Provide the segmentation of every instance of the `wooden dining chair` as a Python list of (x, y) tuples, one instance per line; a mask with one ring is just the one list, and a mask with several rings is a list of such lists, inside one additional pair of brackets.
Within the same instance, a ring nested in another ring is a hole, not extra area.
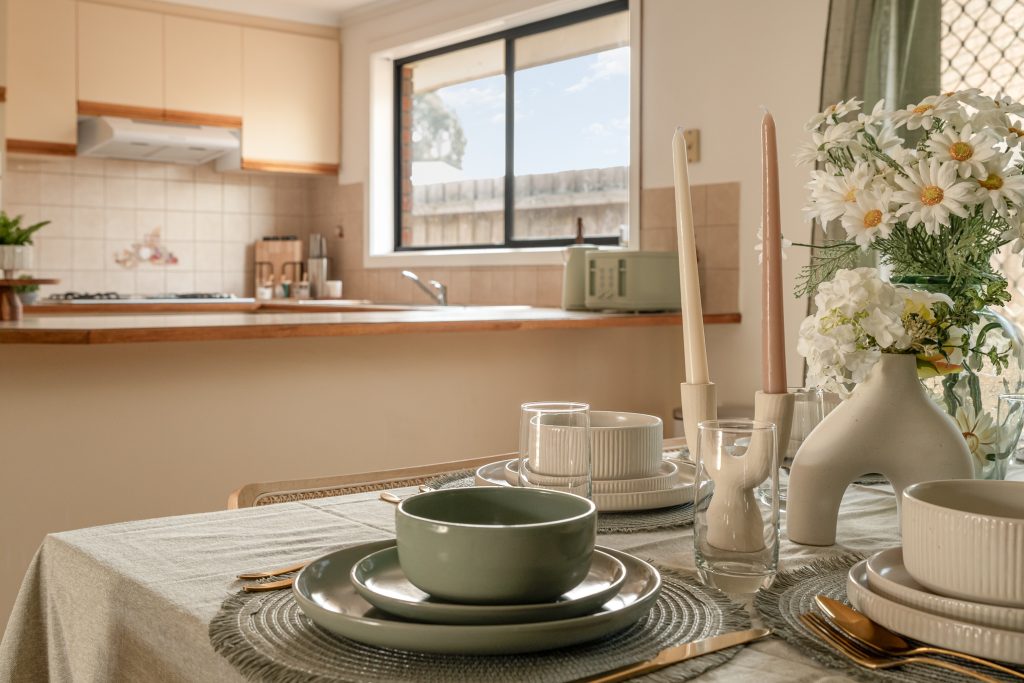
[(358, 493), (421, 485), (442, 474), (458, 471), (474, 470), (482, 465), (515, 457), (516, 453), (512, 453), (405, 468), (305, 479), (245, 484), (230, 494), (228, 501), (228, 509), (234, 509), (330, 497)]

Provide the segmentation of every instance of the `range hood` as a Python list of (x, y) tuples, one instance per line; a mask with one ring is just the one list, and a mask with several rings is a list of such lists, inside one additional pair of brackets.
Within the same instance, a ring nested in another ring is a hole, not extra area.
[(126, 118), (104, 116), (80, 119), (78, 125), (78, 155), (83, 156), (191, 164), (202, 164), (238, 148), (240, 143), (237, 133), (217, 127), (170, 123), (157, 123)]

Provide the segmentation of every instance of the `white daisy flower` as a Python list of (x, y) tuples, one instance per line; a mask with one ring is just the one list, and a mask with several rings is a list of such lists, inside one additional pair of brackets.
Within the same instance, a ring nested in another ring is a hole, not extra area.
[(845, 213), (848, 205), (856, 202), (857, 194), (867, 188), (875, 174), (874, 168), (866, 162), (859, 162), (853, 170), (844, 172), (840, 175), (834, 175), (821, 172), (812, 173), (812, 180), (807, 186), (811, 191), (811, 204), (804, 210), (812, 217), (818, 217), (824, 224), (840, 217)]
[(988, 137), (980, 133), (974, 133), (969, 123), (959, 133), (950, 126), (940, 132), (932, 134), (926, 144), (927, 148), (940, 163), (954, 162), (960, 176), (966, 178), (983, 176), (987, 173), (984, 164), (998, 154)]
[(874, 124), (885, 117), (885, 99), (880, 99), (874, 106), (870, 114), (862, 113), (858, 114), (858, 121), (865, 126), (872, 124)]
[(894, 112), (893, 117), (896, 126), (905, 125), (908, 130), (912, 130), (923, 127), (927, 130), (932, 127), (935, 119), (943, 120), (959, 113), (960, 107), (959, 103), (955, 97), (948, 95), (937, 95), (927, 97), (916, 105), (908, 105), (905, 110)]
[(855, 203), (848, 205), (846, 211), (842, 217), (842, 224), (848, 236), (853, 239), (865, 252), (874, 240), (879, 237), (888, 237), (895, 223), (895, 217), (889, 210), (888, 195), (869, 190), (858, 194)]
[(838, 120), (855, 111), (859, 111), (862, 101), (854, 98), (844, 101), (840, 101), (825, 108), (825, 110), (813, 116), (805, 126), (805, 130), (810, 131), (815, 131), (824, 123), (828, 122), (833, 124), (838, 123)]
[(966, 103), (978, 110), (970, 119), (976, 131), (985, 128), (1007, 128), (1010, 124), (1008, 115), (1024, 116), (1024, 106), (1007, 96), (992, 98), (979, 94), (975, 94), (965, 99)]
[(965, 204), (975, 204), (971, 186), (966, 182), (958, 182), (956, 166), (952, 163), (941, 164), (937, 159), (919, 161), (916, 167), (907, 168), (908, 177), (896, 176), (896, 181), (903, 189), (894, 194), (893, 200), (902, 205), (897, 215), (906, 216), (907, 225), (912, 227), (922, 223), (928, 234), (937, 234), (943, 226), (948, 224), (951, 213), (965, 219), (968, 214)]
[(976, 461), (976, 467), (982, 465), (988, 461), (987, 456), (996, 454), (999, 435), (999, 430), (991, 416), (987, 412), (976, 413), (973, 406), (965, 406), (957, 408), (955, 419), (971, 452)]
[(984, 214), (987, 220), (996, 212), (1008, 222), (1017, 222), (1015, 215), (1020, 211), (1010, 213), (1007, 202), (1011, 203), (1016, 207), (1024, 207), (1024, 177), (1016, 167), (1008, 166), (1012, 154), (1006, 153), (991, 160), (986, 165), (986, 173), (977, 178), (978, 188), (978, 198), (983, 207)]
[[(763, 226), (760, 226), (756, 234), (758, 241), (754, 248), (758, 253), (758, 261), (760, 265), (763, 261), (764, 245), (763, 230)], [(792, 241), (788, 239), (783, 235), (781, 239), (782, 255), (783, 261), (787, 258), (785, 250), (792, 246)]]

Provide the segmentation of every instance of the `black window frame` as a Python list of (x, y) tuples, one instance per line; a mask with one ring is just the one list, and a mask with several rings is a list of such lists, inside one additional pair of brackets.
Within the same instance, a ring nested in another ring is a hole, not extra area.
[[(518, 240), (513, 237), (515, 206), (514, 138), (515, 76), (515, 39), (544, 32), (612, 14), (629, 10), (629, 0), (610, 0), (612, 1), (439, 48), (395, 60), (393, 64), (393, 131), (394, 251), (409, 252), (445, 250), (481, 250), (499, 248), (519, 248), (564, 246), (574, 243), (574, 238)], [(406, 64), (497, 40), (504, 40), (505, 110), (504, 239), (502, 243), (486, 244), (407, 246), (402, 244), (402, 150), (401, 146), (402, 124), (402, 69)], [(620, 245), (620, 236), (586, 237), (587, 244), (608, 245)], [(629, 192), (628, 202), (635, 201)]]

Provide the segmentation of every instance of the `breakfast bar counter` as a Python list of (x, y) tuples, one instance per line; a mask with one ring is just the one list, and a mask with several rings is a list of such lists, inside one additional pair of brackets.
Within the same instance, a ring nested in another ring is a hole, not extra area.
[[(681, 321), (679, 313), (616, 313), (571, 311), (523, 306), (449, 306), (349, 312), (307, 312), (300, 307), (294, 312), (175, 313), (168, 315), (30, 315), (21, 321), (0, 323), (0, 344), (101, 344), (134, 342), (197, 341), (331, 337), (447, 332), (475, 332), (529, 330), (679, 326)], [(727, 324), (741, 322), (740, 313), (705, 314), (705, 324)]]

